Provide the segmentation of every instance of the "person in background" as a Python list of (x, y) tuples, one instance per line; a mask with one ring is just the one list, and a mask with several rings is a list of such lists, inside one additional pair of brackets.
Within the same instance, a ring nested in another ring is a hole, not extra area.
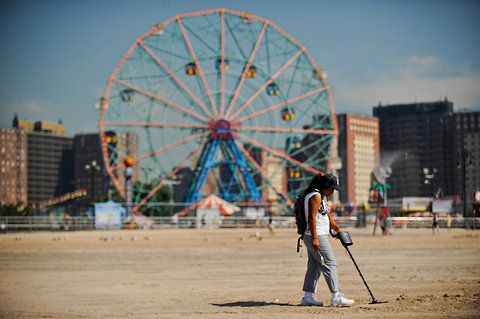
[(437, 233), (438, 236), (439, 234), (439, 228), (437, 218), (437, 214), (434, 213), (433, 215), (432, 230), (432, 234), (435, 235), (435, 230)]

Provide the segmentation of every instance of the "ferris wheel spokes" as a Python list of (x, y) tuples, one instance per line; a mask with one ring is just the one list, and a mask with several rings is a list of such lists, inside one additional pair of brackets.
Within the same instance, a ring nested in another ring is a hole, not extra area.
[(235, 121), (236, 122), (242, 122), (248, 119), (250, 119), (259, 116), (263, 114), (268, 113), (286, 106), (297, 102), (304, 99), (320, 93), (327, 90), (327, 87), (320, 87), (304, 94), (283, 102), (277, 104), (262, 110), (245, 116)]
[(104, 126), (127, 127), (144, 127), (144, 128), (148, 127), (171, 128), (187, 129), (198, 128), (204, 128), (208, 130), (209, 126), (205, 124), (187, 124), (173, 123), (143, 122), (104, 122)]
[(198, 97), (196, 97), (190, 89), (176, 76), (158, 56), (146, 45), (141, 41), (139, 41), (139, 44), (145, 52), (147, 52), (150, 56), (170, 77), (172, 79), (199, 105), (206, 113), (208, 115), (213, 119), (215, 117), (208, 109), (205, 105), (205, 104), (200, 101)]
[(248, 126), (239, 126), (234, 128), (236, 129), (234, 130), (251, 131), (265, 132), (274, 133), (301, 133), (322, 134), (320, 135), (327, 134), (332, 134), (336, 132), (334, 130), (314, 129), (302, 129), (290, 128), (274, 127), (270, 127)]
[(220, 63), (221, 85), (221, 90), (220, 111), (220, 115), (223, 116), (224, 111), (225, 107), (224, 103), (225, 103), (225, 53), (225, 14), (223, 10), (220, 15), (221, 15), (221, 24), (220, 28), (221, 32), (220, 38), (221, 54)]
[(279, 151), (253, 139), (252, 139), (245, 135), (237, 132), (235, 135), (248, 142), (260, 148), (265, 150), (275, 156), (280, 157), (288, 161), (309, 171), (315, 174), (317, 174), (321, 173), (320, 171), (293, 158), (283, 152)]
[(264, 23), (254, 46), (251, 53), (246, 66), (238, 83), (234, 92), (234, 94), (225, 114), (221, 115), (227, 118), (229, 117), (230, 112), (231, 112), (234, 105), (245, 80), (246, 75), (249, 70), (250, 66), (251, 66), (263, 37), (268, 26), (268, 22), (264, 22)]
[(191, 56), (198, 70), (198, 74), (199, 74), (205, 90), (209, 98), (211, 104), (213, 108), (215, 115), (218, 116), (218, 111), (217, 106), (214, 99), (211, 91), (205, 77), (202, 69), (198, 61), (197, 57), (189, 39), (182, 21), (181, 17), (178, 17), (177, 20), (178, 25), (179, 25), (184, 38), (184, 40), (187, 46)]
[[(174, 147), (185, 144), (192, 141), (207, 135), (211, 133), (209, 131), (205, 131), (188, 137), (183, 139), (167, 145), (161, 148), (151, 151), (151, 152), (140, 155), (134, 159), (137, 163), (140, 161), (171, 149)], [(122, 163), (118, 163), (117, 165), (112, 168), (113, 171), (124, 168), (126, 166)]]
[(293, 202), (292, 201), (288, 195), (283, 192), (279, 191), (276, 190), (267, 174), (251, 155), (238, 141), (235, 141), (235, 142), (240, 150), (244, 155), (258, 171), (268, 183), (269, 187), (273, 189), (274, 192), (281, 195), (289, 204)]
[(193, 111), (175, 103), (161, 97), (155, 94), (146, 91), (128, 82), (115, 78), (113, 78), (112, 81), (131, 89), (147, 97), (151, 98), (171, 107), (177, 110), (190, 115), (204, 122), (209, 122), (209, 119)]
[(168, 179), (176, 175), (180, 169), (184, 167), (187, 162), (192, 159), (195, 153), (195, 151), (190, 154), (177, 166), (171, 170), (169, 174), (168, 174), (152, 189), (148, 195), (135, 205), (132, 210), (138, 212), (139, 207), (143, 206), (146, 202), (160, 190), (166, 183)]
[(288, 66), (292, 63), (303, 53), (305, 49), (301, 48), (295, 55), (290, 58), (290, 60), (286, 63), (266, 82), (249, 98), (245, 101), (243, 105), (239, 107), (239, 109), (230, 117), (228, 118), (233, 119), (240, 114), (243, 109), (247, 107), (253, 100), (267, 88), (267, 86), (271, 84), (277, 77), (283, 73)]

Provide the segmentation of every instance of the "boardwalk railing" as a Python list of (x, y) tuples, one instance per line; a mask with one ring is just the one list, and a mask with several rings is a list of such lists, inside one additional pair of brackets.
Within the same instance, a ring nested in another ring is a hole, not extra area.
[[(53, 219), (48, 216), (33, 216), (29, 217), (11, 216), (0, 216), (0, 233), (4, 232), (47, 231), (64, 231), (95, 230), (95, 217), (72, 217), (63, 220)], [(257, 228), (268, 227), (270, 223), (269, 218), (259, 219), (253, 219), (245, 217), (235, 217), (232, 216), (219, 219), (212, 222), (198, 221), (196, 217), (180, 217), (175, 220), (170, 217), (150, 217), (153, 222), (151, 229), (177, 228)], [(389, 227), (398, 228), (427, 228), (432, 227), (432, 218), (428, 217), (393, 217), (389, 219)], [(442, 218), (438, 219), (439, 227), (444, 228), (450, 227), (455, 228), (462, 228), (475, 229), (480, 228), (480, 218), (471, 218), (455, 217), (451, 219), (449, 226), (447, 218)], [(277, 228), (296, 228), (294, 217), (277, 216), (272, 218), (271, 224)], [(336, 217), (336, 221), (342, 228), (355, 227), (358, 225), (356, 216)], [(367, 222), (367, 227), (372, 227), (372, 222)]]

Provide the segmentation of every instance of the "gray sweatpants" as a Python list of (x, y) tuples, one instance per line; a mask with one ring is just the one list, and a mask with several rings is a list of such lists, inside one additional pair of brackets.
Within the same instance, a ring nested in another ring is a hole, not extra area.
[(337, 271), (337, 263), (328, 240), (328, 235), (322, 235), (318, 236), (320, 245), (320, 250), (318, 251), (314, 250), (311, 243), (311, 235), (305, 234), (303, 238), (304, 243), (308, 251), (308, 260), (307, 269), (304, 281), (303, 291), (315, 293), (318, 280), (321, 272), (323, 273), (327, 284), (332, 293), (339, 291), (339, 287)]

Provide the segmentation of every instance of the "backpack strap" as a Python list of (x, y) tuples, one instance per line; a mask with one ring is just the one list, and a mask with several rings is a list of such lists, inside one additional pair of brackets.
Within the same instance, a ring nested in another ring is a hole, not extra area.
[(302, 238), (303, 240), (303, 235), (299, 237), (297, 241), (297, 253), (301, 252), (300, 251), (301, 246), (302, 248), (301, 242)]

